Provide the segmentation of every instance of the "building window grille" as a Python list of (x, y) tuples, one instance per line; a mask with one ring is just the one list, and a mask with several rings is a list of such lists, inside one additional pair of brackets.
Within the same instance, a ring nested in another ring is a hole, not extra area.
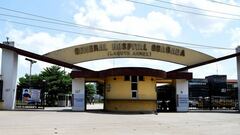
[(137, 91), (132, 91), (132, 98), (137, 98)]
[(124, 80), (126, 81), (130, 81), (130, 76), (124, 76)]
[(132, 83), (131, 86), (131, 90), (138, 90), (138, 84), (136, 83)]
[(134, 83), (134, 82), (137, 83), (137, 78), (139, 77), (135, 76), (132, 76), (131, 78), (131, 82)]
[(139, 76), (139, 81), (144, 81), (144, 77), (143, 76)]
[(137, 98), (138, 96), (137, 97), (138, 87), (138, 76), (131, 76), (131, 88), (132, 98)]

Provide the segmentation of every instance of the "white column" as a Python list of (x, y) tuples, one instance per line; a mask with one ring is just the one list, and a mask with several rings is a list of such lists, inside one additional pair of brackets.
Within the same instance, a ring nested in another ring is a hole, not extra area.
[[(2, 49), (2, 61), (1, 66), (2, 64), (1, 70), (3, 82), (3, 109), (10, 110), (11, 110), (15, 109), (16, 91), (16, 83), (17, 75), (18, 59), (18, 55), (14, 52), (6, 49)], [(10, 46), (14, 46), (14, 42), (4, 42), (4, 44), (6, 44)]]
[(176, 103), (177, 107), (177, 112), (184, 112), (188, 111), (189, 107), (189, 103), (188, 102), (189, 98), (188, 94), (189, 96), (188, 92), (189, 94), (188, 89), (188, 80), (182, 79), (176, 79), (176, 85), (175, 83), (176, 89), (176, 97), (177, 97), (176, 101), (177, 105)]
[(72, 87), (73, 101), (72, 110), (75, 111), (85, 111), (85, 79), (83, 78), (74, 78), (72, 81)]
[[(238, 85), (238, 107), (240, 111), (240, 56), (238, 56), (236, 57), (237, 65), (237, 71)], [(240, 47), (239, 45), (236, 49), (237, 54), (239, 51), (240, 53)]]

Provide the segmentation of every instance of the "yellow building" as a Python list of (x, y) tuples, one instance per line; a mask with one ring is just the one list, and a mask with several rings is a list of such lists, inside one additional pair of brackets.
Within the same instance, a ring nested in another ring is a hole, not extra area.
[[(104, 110), (109, 111), (124, 111), (151, 112), (156, 111), (161, 104), (161, 108), (165, 108), (166, 104), (171, 104), (172, 110), (179, 111), (188, 111), (188, 79), (192, 79), (192, 73), (184, 72), (167, 72), (160, 70), (145, 68), (139, 68), (130, 67), (126, 68), (117, 68), (100, 71), (95, 71), (87, 69), (73, 69), (71, 75), (73, 79), (72, 84), (73, 103), (72, 110), (75, 111), (86, 111), (86, 100), (85, 83), (89, 81), (96, 81), (105, 85), (104, 94)], [(161, 43), (142, 41), (136, 41), (121, 40), (117, 41), (110, 41), (96, 42), (78, 45), (61, 49), (45, 54), (46, 57), (55, 59), (72, 64), (102, 59), (123, 58), (132, 58), (149, 59), (160, 60), (180, 64), (186, 66), (190, 66), (199, 63), (214, 59), (213, 57), (187, 48)], [(161, 97), (165, 98), (162, 93), (156, 93), (156, 87), (158, 83), (167, 83), (171, 85), (171, 89), (166, 91), (171, 91), (170, 98), (160, 100), (157, 98)]]
[[(71, 68), (72, 86), (73, 103), (72, 108), (73, 111), (86, 111), (86, 98), (85, 83), (89, 81), (95, 81), (104, 84), (104, 110), (108, 111), (153, 112), (160, 108), (164, 110), (167, 104), (171, 104), (170, 109), (180, 112), (188, 111), (188, 80), (192, 78), (192, 73), (187, 72), (186, 70), (201, 65), (214, 62), (216, 59), (213, 57), (194, 50), (178, 46), (162, 43), (143, 41), (119, 40), (115, 40), (113, 41), (105, 41), (82, 44), (61, 49), (50, 52), (44, 55), (35, 54), (15, 47), (13, 42), (7, 42), (0, 45), (0, 48), (3, 48), (2, 55), (2, 78), (3, 82), (2, 93), (0, 93), (0, 108), (11, 110), (15, 108), (16, 85), (17, 71), (18, 55), (21, 55), (39, 60), (66, 67)], [(149, 59), (165, 61), (182, 65), (183, 68), (167, 72), (155, 69), (130, 67), (109, 69), (101, 71), (96, 71), (75, 65), (79, 63), (103, 59), (113, 59), (115, 58), (130, 58)], [(163, 90), (170, 92), (170, 96), (163, 92), (158, 92), (156, 88), (159, 83), (168, 84), (172, 87), (162, 87)], [(232, 57), (232, 55), (227, 57)]]
[(175, 108), (176, 111), (188, 111), (188, 79), (192, 79), (192, 74), (182, 69), (169, 72), (146, 68), (121, 68), (109, 69), (102, 71), (96, 71), (75, 65), (79, 63), (103, 59), (124, 58), (130, 58), (149, 59), (165, 61), (189, 67), (186, 69), (196, 66), (200, 63), (200, 65), (215, 59), (215, 58), (206, 54), (183, 47), (162, 43), (143, 41), (117, 40), (113, 41), (107, 41), (82, 44), (61, 49), (42, 55), (36, 54), (14, 47), (14, 43), (8, 42), (0, 45), (0, 48), (3, 48), (2, 56), (2, 69), (3, 80), (2, 101), (0, 98), (0, 108), (11, 110), (15, 108), (16, 83), (17, 71), (18, 55), (21, 55), (39, 60), (67, 67), (72, 69), (72, 88), (73, 102), (72, 111), (86, 111), (85, 84), (88, 81), (97, 81), (100, 83), (104, 83), (105, 89), (105, 96), (104, 109), (108, 111), (156, 111), (160, 103), (164, 109), (164, 100), (158, 102), (158, 97), (163, 97), (164, 93), (160, 94), (156, 92), (156, 87), (158, 83), (166, 83), (171, 84), (171, 99), (173, 102), (171, 108)]
[(104, 110), (108, 111), (129, 112), (154, 112), (158, 109), (157, 98), (157, 94), (156, 87), (158, 82), (162, 82), (167, 81), (173, 84), (172, 80), (177, 79), (181, 76), (181, 79), (192, 79), (192, 73), (171, 74), (171, 73), (167, 74), (167, 73), (161, 70), (152, 69), (148, 68), (132, 67), (128, 67), (126, 68), (117, 68), (100, 71), (94, 71), (96, 72), (88, 71), (72, 71), (71, 75), (73, 79), (74, 78), (85, 78), (86, 81), (97, 81), (104, 84), (104, 100), (105, 98), (104, 106)]
[(106, 110), (117, 111), (153, 111), (157, 109), (157, 104), (156, 99), (157, 101), (156, 88), (156, 79), (155, 77), (147, 76), (108, 76), (110, 77), (106, 77), (106, 84), (105, 99), (106, 97), (105, 108)]

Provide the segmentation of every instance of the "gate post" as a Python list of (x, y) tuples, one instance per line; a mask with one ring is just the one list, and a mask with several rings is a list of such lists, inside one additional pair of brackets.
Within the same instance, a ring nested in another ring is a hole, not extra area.
[[(2, 49), (2, 58), (1, 69), (3, 84), (3, 91), (2, 95), (3, 103), (3, 108), (1, 109), (11, 110), (15, 109), (16, 93), (16, 85), (17, 77), (18, 59), (18, 55), (14, 52), (10, 50), (4, 49)], [(4, 45), (13, 46), (14, 48), (14, 42), (3, 42)]]
[(176, 102), (177, 112), (187, 112), (189, 108), (189, 104), (188, 99), (189, 101), (188, 90), (189, 92), (188, 87), (188, 80), (182, 79), (176, 79), (175, 83), (176, 82), (175, 86), (176, 88)]
[(72, 109), (74, 111), (84, 111), (86, 110), (85, 105), (85, 79), (83, 78), (73, 78), (72, 81), (72, 102), (73, 100)]
[[(240, 56), (238, 56), (236, 57), (237, 67), (237, 71), (238, 85), (238, 108), (240, 111)], [(236, 49), (236, 52), (239, 53), (240, 51), (240, 47), (239, 45)]]

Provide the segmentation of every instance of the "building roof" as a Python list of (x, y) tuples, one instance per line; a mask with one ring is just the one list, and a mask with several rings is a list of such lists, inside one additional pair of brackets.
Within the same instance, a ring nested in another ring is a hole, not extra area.
[(160, 60), (179, 64), (188, 66), (207, 61), (215, 59), (215, 58), (209, 55), (190, 49), (178, 46), (162, 43), (142, 41), (119, 40), (115, 41), (111, 41), (95, 42), (73, 46), (53, 51), (45, 54), (45, 56), (73, 64), (89, 61), (102, 59), (119, 58), (134, 58), (149, 59)]
[(153, 69), (149, 68), (139, 67), (123, 67), (121, 68), (115, 68), (99, 71), (72, 71), (70, 75), (71, 75), (72, 78), (82, 78), (80, 77), (89, 78), (102, 78), (110, 76), (152, 76), (164, 79), (192, 79), (192, 73), (186, 72), (176, 72), (168, 73), (162, 70)]
[(234, 79), (229, 79), (228, 78), (227, 83), (237, 83), (238, 80)]

